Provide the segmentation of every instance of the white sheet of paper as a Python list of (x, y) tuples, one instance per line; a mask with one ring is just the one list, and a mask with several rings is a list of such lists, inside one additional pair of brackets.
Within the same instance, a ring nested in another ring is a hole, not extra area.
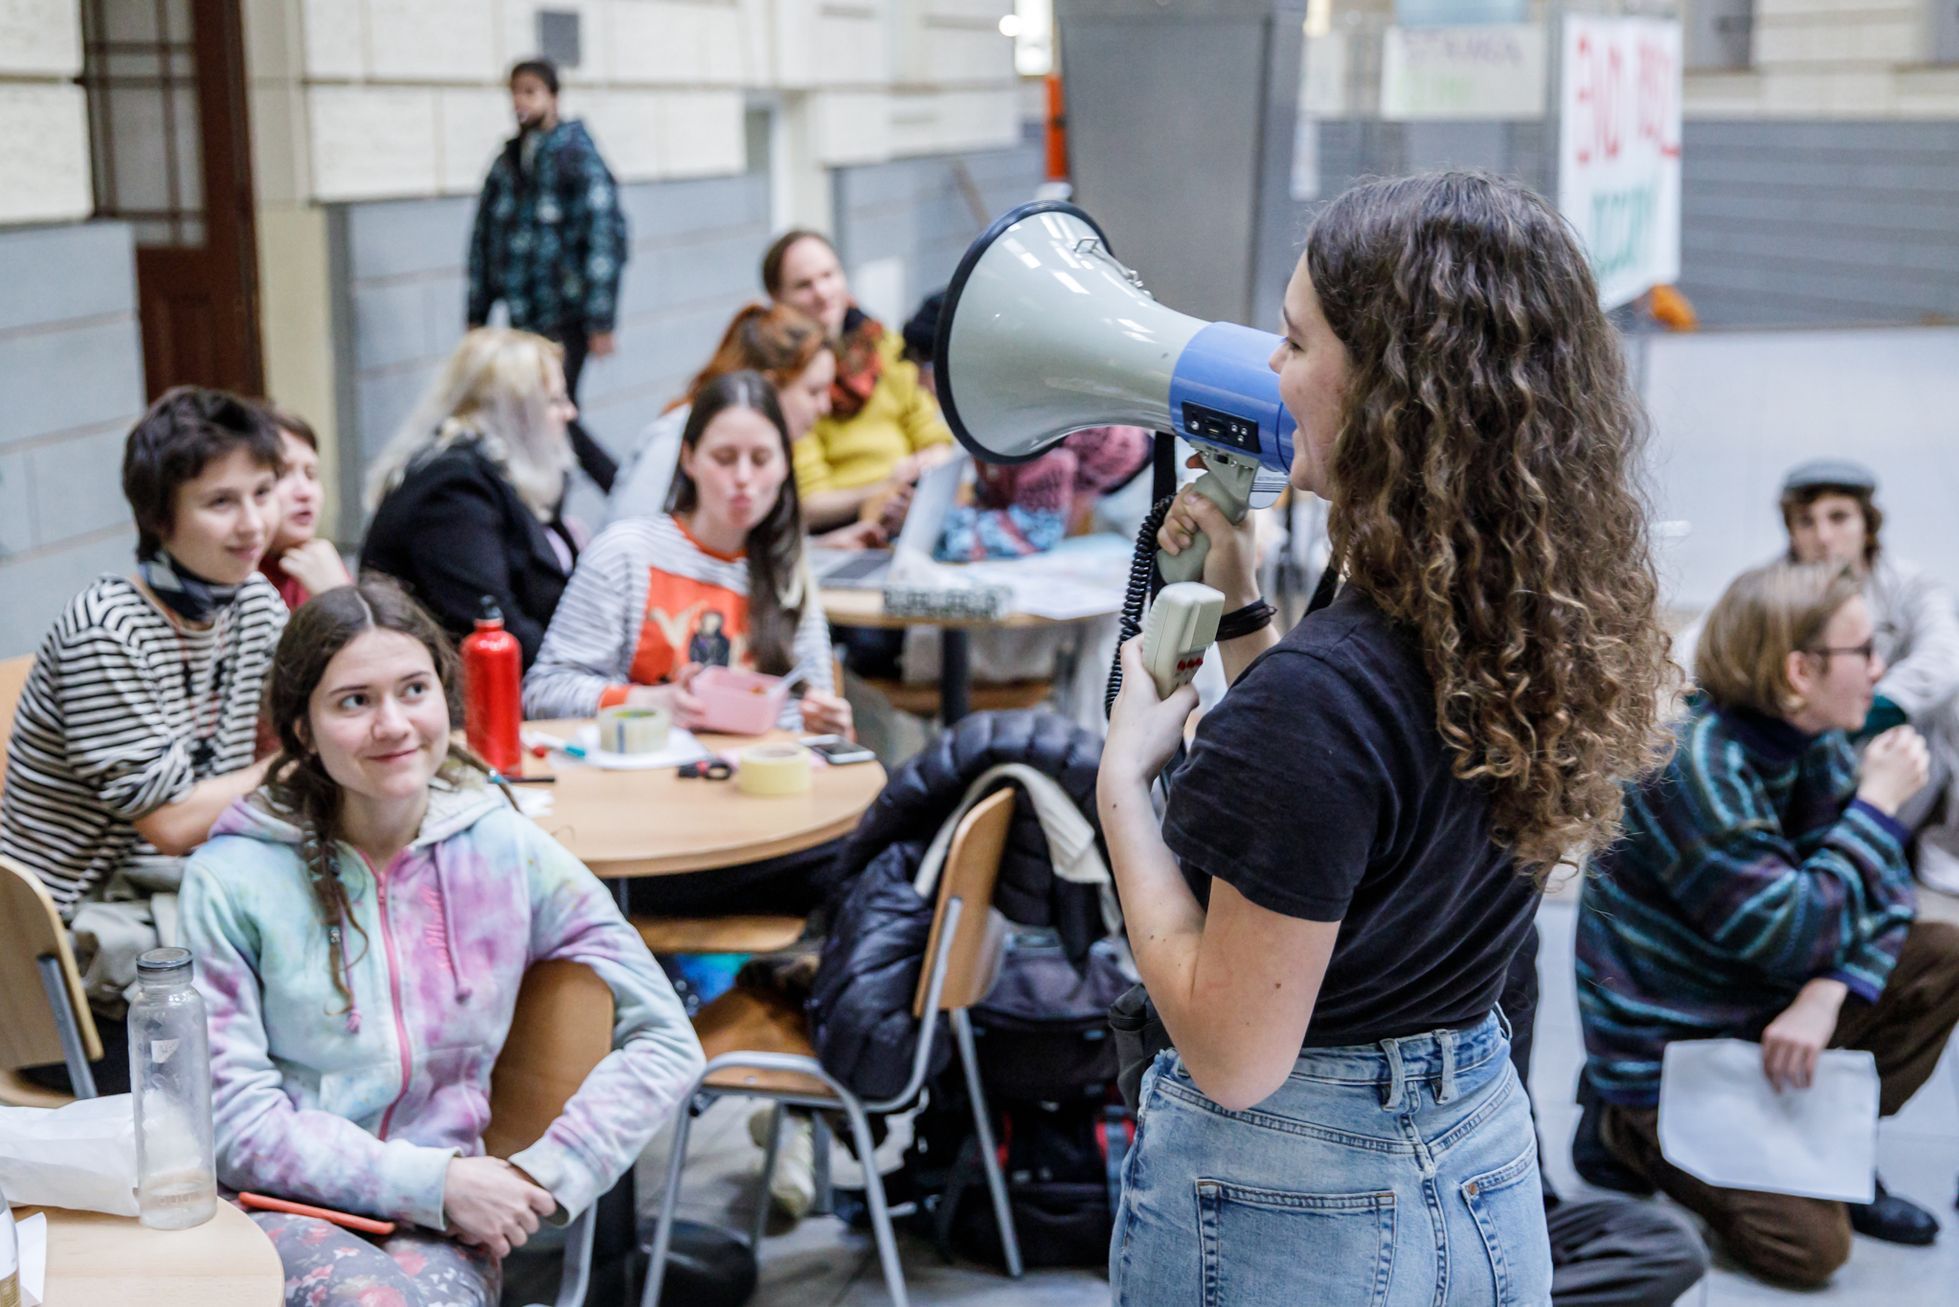
[(15, 1223), (19, 1247), (20, 1271), (19, 1278), (23, 1307), (40, 1307), (44, 1292), (46, 1249), (46, 1217), (42, 1212)]
[(1851, 1202), (1870, 1202), (1874, 1195), (1879, 1083), (1873, 1056), (1865, 1051), (1827, 1050), (1820, 1055), (1811, 1089), (1777, 1092), (1763, 1072), (1761, 1045), (1739, 1039), (1669, 1043), (1664, 1054), (1658, 1128), (1662, 1152), (1667, 1161), (1710, 1185)]
[(658, 752), (642, 754), (620, 754), (598, 749), (598, 731), (596, 723), (579, 727), (574, 743), (587, 751), (585, 763), (607, 770), (645, 770), (672, 767), (707, 757), (707, 751), (691, 732), (677, 726), (671, 728), (666, 746)]

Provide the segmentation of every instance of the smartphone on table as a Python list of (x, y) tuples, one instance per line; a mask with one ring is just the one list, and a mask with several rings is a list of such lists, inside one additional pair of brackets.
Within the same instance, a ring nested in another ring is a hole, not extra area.
[(874, 752), (862, 745), (838, 734), (802, 737), (800, 742), (831, 765), (840, 765), (872, 761), (875, 757)]

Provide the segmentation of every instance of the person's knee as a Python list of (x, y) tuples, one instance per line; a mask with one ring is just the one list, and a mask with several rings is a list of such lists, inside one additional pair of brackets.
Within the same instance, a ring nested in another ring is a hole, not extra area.
[(1817, 1213), (1817, 1219), (1749, 1221), (1727, 1231), (1728, 1249), (1746, 1268), (1763, 1278), (1794, 1288), (1821, 1288), (1849, 1259), (1853, 1238), (1847, 1215), (1839, 1206), (1834, 1219)]
[(1912, 923), (1907, 934), (1906, 946), (1922, 953), (1933, 967), (1959, 978), (1959, 923), (1921, 918)]

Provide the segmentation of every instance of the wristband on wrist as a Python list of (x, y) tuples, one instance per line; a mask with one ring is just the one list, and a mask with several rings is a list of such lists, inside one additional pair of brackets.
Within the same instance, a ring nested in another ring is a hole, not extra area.
[(1260, 598), (1245, 606), (1224, 615), (1219, 621), (1216, 639), (1223, 641), (1239, 638), (1265, 628), (1271, 624), (1276, 611), (1272, 605)]

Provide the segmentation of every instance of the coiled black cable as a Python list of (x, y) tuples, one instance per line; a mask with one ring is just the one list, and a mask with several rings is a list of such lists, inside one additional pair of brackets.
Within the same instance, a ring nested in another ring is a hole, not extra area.
[(1105, 719), (1111, 711), (1122, 685), (1121, 646), (1141, 632), (1146, 605), (1161, 587), (1161, 578), (1156, 569), (1157, 535), (1174, 500), (1174, 494), (1158, 500), (1139, 528), (1123, 605), (1120, 615), (1117, 648), (1112, 663), (1105, 696)]

